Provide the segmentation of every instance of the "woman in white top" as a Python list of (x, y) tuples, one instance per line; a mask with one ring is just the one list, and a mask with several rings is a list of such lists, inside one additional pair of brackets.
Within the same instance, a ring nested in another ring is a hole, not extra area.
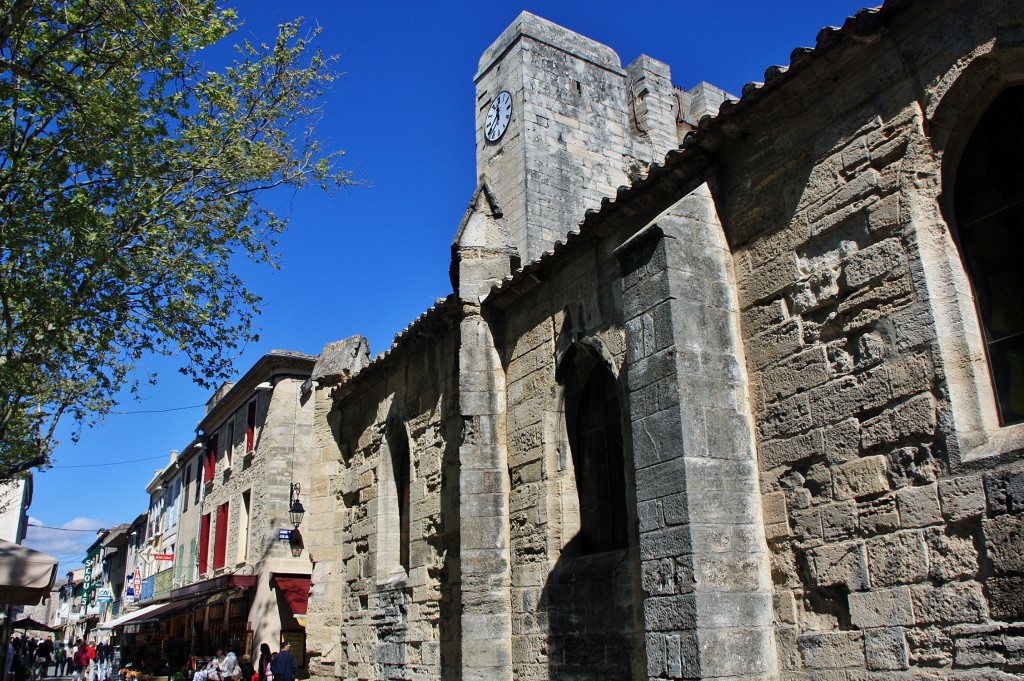
[(240, 678), (241, 674), (241, 670), (234, 652), (228, 652), (219, 667), (221, 681), (229, 681)]

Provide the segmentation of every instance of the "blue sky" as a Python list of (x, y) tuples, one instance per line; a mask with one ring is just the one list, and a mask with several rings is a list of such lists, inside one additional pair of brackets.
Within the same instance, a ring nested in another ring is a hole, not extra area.
[[(671, 65), (674, 84), (687, 89), (704, 80), (737, 94), (747, 81), (762, 80), (766, 66), (788, 63), (793, 48), (812, 45), (822, 26), (839, 24), (866, 3), (847, 0), (721, 0), (711, 3), (538, 0), (427, 3), (395, 2), (345, 3), (322, 0), (249, 0), (234, 3), (245, 23), (236, 37), (271, 41), (277, 23), (300, 16), (323, 31), (318, 44), (326, 53), (339, 55), (338, 69), (345, 74), (325, 97), (320, 133), (327, 147), (345, 149), (347, 167), (367, 185), (326, 195), (314, 189), (268, 197), (269, 205), (290, 218), (291, 227), (280, 241), (281, 269), (247, 272), (252, 286), (263, 298), (261, 343), (247, 347), (236, 365), (239, 375), (272, 348), (317, 354), (327, 342), (359, 333), (368, 337), (374, 354), (388, 348), (393, 337), (437, 299), (451, 293), (448, 272), (451, 241), (475, 186), (473, 77), (482, 51), (525, 9), (614, 48), (625, 65), (644, 53)], [(36, 474), (30, 522), (59, 529), (31, 529), (25, 543), (60, 557), (63, 570), (79, 565), (94, 535), (90, 530), (130, 521), (149, 506), (145, 486), (174, 450), (188, 445), (209, 394), (177, 374), (174, 360), (152, 359), (144, 368), (159, 372), (159, 385), (143, 389), (141, 401), (127, 400), (99, 426), (85, 431), (76, 445), (67, 438), (57, 449), (53, 469)]]

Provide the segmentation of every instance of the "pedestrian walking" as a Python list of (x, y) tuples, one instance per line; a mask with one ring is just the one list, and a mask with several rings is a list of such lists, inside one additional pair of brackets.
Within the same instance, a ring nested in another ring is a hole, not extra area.
[(286, 641), (272, 662), (272, 669), (275, 681), (295, 681), (295, 675), (298, 669), (297, 659), (290, 651), (291, 643)]
[(53, 655), (55, 651), (55, 643), (51, 634), (45, 639), (44, 644), (46, 647), (47, 657), (45, 665), (43, 667), (43, 677), (49, 676), (49, 667), (53, 662)]
[(13, 677), (12, 672), (12, 665), (16, 652), (16, 648), (14, 644), (17, 640), (16, 638), (8, 640), (6, 652), (4, 659), (3, 677), (3, 681), (12, 681)]
[(108, 677), (108, 643), (102, 642), (96, 645), (96, 652), (97, 672), (99, 681), (105, 681)]
[(46, 677), (53, 649), (53, 644), (52, 637), (48, 637), (47, 639), (42, 641), (37, 644), (33, 660), (32, 673), (32, 678), (36, 680), (42, 679)]
[(68, 665), (68, 653), (67, 649), (62, 641), (58, 641), (54, 652), (55, 670), (55, 676), (62, 676), (66, 674)]
[(78, 647), (73, 656), (73, 672), (77, 681), (85, 681), (89, 663), (88, 649), (84, 641), (80, 641)]
[(14, 638), (13, 641), (13, 649), (12, 662), (10, 672), (10, 681), (23, 681), (29, 677), (30, 663), (27, 654), (27, 639)]
[(89, 681), (96, 681), (97, 666), (96, 663), (96, 648), (93, 641), (89, 640), (86, 648), (88, 657), (86, 677)]

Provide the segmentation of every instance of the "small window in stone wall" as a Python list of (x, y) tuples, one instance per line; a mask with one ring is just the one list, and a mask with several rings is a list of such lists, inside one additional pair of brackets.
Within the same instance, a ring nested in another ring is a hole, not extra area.
[(1006, 425), (1024, 421), (1024, 85), (1005, 89), (981, 119), (971, 136), (960, 161), (953, 196), (955, 223), (961, 253), (974, 293), (1001, 422)]
[(582, 555), (624, 548), (628, 546), (625, 470), (620, 409), (614, 377), (602, 363), (593, 366), (575, 403), (575, 407), (567, 415), (575, 426), (570, 433), (571, 446), (580, 513), (579, 551)]
[(247, 413), (245, 439), (245, 455), (254, 450), (255, 441), (256, 417), (257, 405), (256, 400), (251, 400), (247, 406)]
[(208, 438), (204, 461), (203, 480), (204, 483), (212, 481), (215, 476), (217, 459), (218, 443), (218, 438), (217, 434), (213, 434)]
[(410, 451), (408, 437), (404, 429), (400, 426), (393, 426), (390, 430), (388, 441), (397, 500), (398, 540), (399, 563), (405, 571), (409, 571), (410, 563)]

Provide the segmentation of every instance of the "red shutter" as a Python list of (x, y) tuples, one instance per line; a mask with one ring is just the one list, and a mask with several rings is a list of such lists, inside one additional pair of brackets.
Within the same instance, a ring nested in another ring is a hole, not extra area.
[(208, 557), (209, 541), (211, 518), (210, 514), (205, 514), (201, 516), (201, 524), (199, 540), (199, 573), (205, 573), (210, 572), (210, 568), (208, 564)]
[(209, 438), (205, 454), (204, 465), (204, 483), (214, 479), (216, 468), (216, 460), (218, 444), (218, 439), (215, 434)]
[(217, 514), (215, 536), (213, 568), (218, 569), (224, 567), (225, 563), (227, 539), (228, 511), (228, 503), (226, 502), (217, 508)]
[(256, 401), (254, 400), (249, 402), (248, 406), (247, 415), (246, 437), (245, 444), (245, 454), (253, 450), (254, 446), (254, 438), (256, 419)]

